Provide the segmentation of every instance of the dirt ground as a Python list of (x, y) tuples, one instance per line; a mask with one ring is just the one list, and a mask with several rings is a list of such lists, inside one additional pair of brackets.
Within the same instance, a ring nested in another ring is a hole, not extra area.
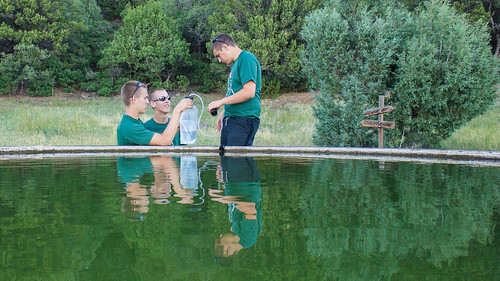
[[(291, 92), (282, 95), (275, 99), (264, 99), (263, 102), (279, 102), (279, 104), (294, 103), (312, 104), (314, 101), (314, 93), (310, 92)], [(58, 98), (73, 99), (89, 99), (98, 96), (91, 92), (80, 91), (68, 92), (63, 88), (58, 87), (53, 90), (52, 97)], [(6, 98), (13, 99), (24, 99), (37, 98), (46, 99), (51, 97), (32, 97), (25, 94), (17, 94), (12, 96), (4, 95), (0, 96), (0, 99)], [(210, 100), (214, 100), (222, 98), (224, 96), (221, 94), (212, 93), (208, 94), (202, 94), (202, 96)], [(181, 93), (170, 93), (176, 96), (181, 95)]]

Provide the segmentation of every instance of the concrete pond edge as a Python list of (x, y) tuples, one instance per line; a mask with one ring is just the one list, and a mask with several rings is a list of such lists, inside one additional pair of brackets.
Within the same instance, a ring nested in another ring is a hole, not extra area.
[[(247, 147), (225, 147), (224, 154), (230, 156), (262, 156), (275, 157), (328, 158), (351, 159), (364, 159), (384, 161), (405, 161), (439, 163), (451, 163), (475, 165), (500, 166), (500, 151), (451, 150), (423, 149), (366, 148), (316, 147), (263, 147), (259, 146)], [(28, 158), (71, 157), (100, 156), (152, 155), (165, 154), (186, 154), (209, 155), (219, 155), (220, 149), (216, 146), (1, 146), (0, 151), (0, 160)]]

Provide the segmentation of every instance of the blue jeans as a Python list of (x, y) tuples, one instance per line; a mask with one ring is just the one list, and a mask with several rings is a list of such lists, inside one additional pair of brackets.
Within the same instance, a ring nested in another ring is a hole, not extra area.
[(223, 126), (221, 134), (221, 147), (230, 146), (252, 146), (254, 139), (256, 133), (259, 127), (260, 121), (258, 118), (240, 117), (224, 117), (223, 122)]

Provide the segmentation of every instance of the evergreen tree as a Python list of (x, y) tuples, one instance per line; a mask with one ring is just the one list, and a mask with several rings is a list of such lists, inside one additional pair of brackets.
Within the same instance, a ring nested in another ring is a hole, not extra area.
[(26, 92), (31, 95), (38, 95), (47, 96), (51, 94), (54, 81), (53, 81), (51, 73), (46, 66), (46, 61), (50, 56), (47, 50), (43, 50), (32, 44), (27, 45), (23, 44), (19, 44), (14, 47), (14, 52), (9, 54), (4, 53), (0, 54), (0, 82), (2, 86), (0, 88), (0, 93), (14, 94), (18, 90), (22, 93)]
[(232, 36), (240, 47), (254, 53), (261, 64), (263, 77), (263, 96), (272, 96), (278, 94), (280, 88), (294, 90), (303, 85), (304, 82), (300, 67), (300, 54), (304, 47), (300, 34), (300, 29), (304, 22), (305, 15), (321, 5), (322, 1), (307, 0), (303, 1), (294, 0), (288, 1), (279, 1), (275, 0), (267, 1), (254, 0), (248, 1), (224, 0), (217, 0), (215, 6), (217, 11), (208, 18), (213, 31), (212, 36), (222, 33), (226, 33)]
[(382, 1), (376, 4), (372, 1), (360, 2), (333, 0), (323, 9), (310, 15), (302, 33), (308, 44), (304, 54), (304, 69), (309, 77), (313, 88), (319, 91), (315, 112), (318, 122), (314, 138), (315, 144), (330, 146), (374, 146), (376, 139), (375, 131), (361, 127), (360, 122), (363, 117), (362, 110), (378, 106), (378, 96), (391, 91), (390, 98), (387, 103), (395, 107), (390, 119), (395, 121), (397, 130), (385, 130), (389, 146), (398, 146), (403, 132), (406, 136), (406, 146), (434, 147), (461, 125), (484, 111), (494, 101), (498, 64), (489, 51), (486, 25), (472, 25), (444, 1), (430, 1), (414, 15), (407, 13), (392, 1)]
[(154, 83), (158, 86), (162, 85), (165, 86), (171, 81), (171, 76), (175, 74), (180, 65), (189, 64), (189, 44), (183, 40), (179, 29), (175, 23), (174, 19), (170, 17), (164, 12), (161, 2), (153, 1), (137, 7), (128, 9), (124, 11), (123, 26), (114, 34), (114, 38), (110, 45), (102, 52), (104, 56), (101, 62), (101, 66), (112, 68), (121, 68), (128, 78)]
[(449, 6), (441, 1), (429, 1), (419, 12), (415, 17), (416, 25), (413, 35), (405, 41), (404, 52), (400, 54), (397, 64), (396, 79), (393, 96), (391, 102), (398, 109), (393, 112), (400, 132), (404, 130), (408, 145), (420, 147), (435, 147), (455, 130), (473, 118), (486, 110), (488, 106), (494, 102), (496, 95), (496, 85), (498, 81), (498, 61), (491, 55), (486, 24), (471, 25), (463, 15), (458, 14)]
[[(64, 86), (75, 85), (93, 79), (97, 59), (99, 59), (100, 52), (95, 52), (109, 41), (108, 36), (112, 31), (110, 24), (102, 20), (100, 9), (97, 5), (95, 0), (77, 0), (33, 1), (29, 0), (15, 1), (2, 1), (0, 8), (0, 51), (7, 56), (13, 56), (9, 60), (19, 56), (15, 54), (17, 45), (30, 46), (30, 50), (41, 50), (45, 57), (38, 58), (43, 64), (34, 68), (35, 72), (48, 70), (48, 72), (32, 74), (41, 78), (49, 75), (48, 79), (42, 78), (51, 83), (45, 83), (51, 87), (53, 83)], [(12, 73), (3, 73), (3, 76), (16, 76), (21, 70), (10, 67)], [(52, 91), (42, 88), (40, 94), (30, 90), (29, 94), (44, 95)], [(11, 88), (17, 83), (12, 83), (7, 86), (9, 92), (15, 92), (18, 88)]]
[(374, 2), (373, 6), (364, 2), (336, 0), (328, 3), (324, 8), (309, 15), (302, 34), (308, 44), (303, 57), (303, 68), (311, 83), (312, 88), (320, 92), (316, 99), (315, 114), (318, 120), (314, 137), (314, 144), (325, 146), (375, 146), (376, 137), (370, 131), (360, 126), (363, 116), (363, 110), (377, 105), (378, 101), (378, 96), (385, 93), (393, 81), (394, 75), (391, 71), (401, 47), (404, 34), (409, 25), (407, 21), (409, 15), (405, 12), (397, 9), (391, 5), (385, 5), (391, 1)]

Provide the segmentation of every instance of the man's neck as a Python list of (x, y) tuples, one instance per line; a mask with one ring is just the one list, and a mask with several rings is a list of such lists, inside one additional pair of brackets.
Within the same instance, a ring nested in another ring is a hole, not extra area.
[(238, 47), (230, 47), (232, 48), (231, 51), (232, 62), (236, 61), (240, 54), (241, 54), (242, 50)]
[(160, 113), (155, 112), (154, 116), (153, 118), (156, 123), (161, 124), (166, 124), (168, 121), (168, 114)]
[(129, 107), (127, 107), (125, 113), (125, 114), (130, 116), (135, 119), (139, 119), (140, 115), (140, 113), (133, 108)]

